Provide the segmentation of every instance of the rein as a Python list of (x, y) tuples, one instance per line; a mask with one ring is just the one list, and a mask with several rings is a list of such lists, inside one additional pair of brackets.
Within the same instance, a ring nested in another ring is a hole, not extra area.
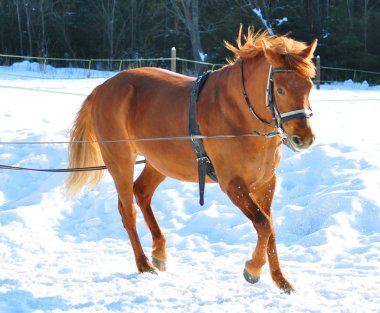
[[(304, 118), (309, 118), (313, 115), (311, 109), (306, 110), (304, 109), (296, 110), (284, 113), (280, 113), (275, 100), (274, 89), (273, 74), (291, 72), (293, 70), (278, 68), (273, 69), (270, 65), (268, 76), (266, 94), (266, 102), (272, 115), (273, 124), (262, 119), (255, 111), (250, 101), (245, 87), (243, 61), (241, 63), (241, 73), (243, 93), (244, 97), (249, 109), (256, 119), (267, 126), (277, 131), (263, 133), (256, 131), (248, 134), (232, 135), (215, 135), (213, 136), (201, 135), (196, 116), (196, 111), (197, 103), (201, 90), (207, 79), (210, 71), (198, 77), (193, 85), (190, 93), (189, 108), (189, 136), (178, 136), (150, 138), (138, 138), (92, 141), (56, 142), (0, 142), (0, 144), (46, 144), (67, 143), (71, 144), (80, 143), (105, 142), (111, 142), (115, 143), (129, 141), (155, 141), (178, 140), (191, 140), (192, 146), (197, 158), (200, 199), (200, 204), (204, 205), (205, 174), (217, 183), (218, 179), (214, 167), (203, 146), (203, 139), (221, 139), (251, 137), (261, 137), (270, 138), (280, 136), (282, 142), (291, 148), (287, 143), (287, 138), (283, 134), (282, 125), (288, 121), (293, 119)], [(0, 169), (7, 170), (47, 172), (77, 172), (101, 170), (107, 169), (106, 166), (99, 166), (80, 168), (50, 169), (40, 169), (0, 165)], [(146, 163), (146, 160), (139, 160), (134, 164), (141, 164)]]
[(4, 170), (25, 171), (42, 172), (57, 173), (78, 172), (93, 171), (100, 170), (104, 170), (108, 168), (106, 166), (102, 166), (88, 167), (80, 168), (50, 169), (40, 169), (23, 167), (13, 166), (4, 165), (0, 165), (0, 169)]
[[(0, 169), (4, 170), (25, 171), (39, 172), (60, 173), (79, 172), (94, 171), (101, 170), (105, 170), (108, 168), (104, 165), (102, 166), (84, 167), (80, 168), (76, 168), (46, 169), (40, 169), (23, 167), (0, 165)], [(134, 165), (145, 164), (146, 160), (137, 160)]]
[[(95, 140), (91, 141), (87, 140), (83, 141), (47, 141), (43, 142), (31, 141), (22, 141), (14, 142), (4, 141), (0, 142), (0, 145), (39, 145), (62, 144), (80, 144), (99, 143), (103, 142), (109, 143), (132, 142), (148, 142), (171, 141), (181, 141), (209, 139), (213, 140), (234, 139), (256, 137), (262, 137), (271, 138), (279, 135), (279, 133), (275, 132), (264, 133), (256, 131), (252, 133), (240, 134), (209, 135), (176, 136), (159, 137), (141, 138), (120, 139), (110, 140)], [(79, 168), (55, 168), (43, 169), (22, 167), (5, 165), (0, 165), (0, 170), (28, 171), (39, 172), (61, 173), (93, 171), (100, 170), (107, 170), (106, 166), (83, 167)], [(146, 163), (146, 160), (138, 160), (134, 163), (137, 165)]]

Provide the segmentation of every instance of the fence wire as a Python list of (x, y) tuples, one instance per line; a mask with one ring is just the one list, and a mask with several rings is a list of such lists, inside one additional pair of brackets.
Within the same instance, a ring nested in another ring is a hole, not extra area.
[[(0, 66), (3, 66), (2, 73), (12, 76), (19, 76), (33, 78), (68, 78), (108, 78), (123, 70), (144, 67), (156, 67), (171, 70), (171, 65), (173, 58), (147, 58), (125, 59), (79, 59), (57, 58), (48, 58), (10, 55), (0, 54)], [(227, 64), (221, 64), (196, 61), (175, 57), (176, 67), (176, 71), (183, 74), (191, 76), (197, 76), (197, 73), (209, 70), (214, 70), (222, 67)]]
[[(156, 67), (171, 70), (171, 64), (174, 58), (176, 65), (176, 71), (183, 74), (196, 77), (198, 73), (209, 70), (214, 70), (222, 67), (226, 65), (225, 63), (215, 63), (195, 61), (178, 57), (150, 58), (102, 59), (59, 58), (20, 56), (14, 55), (0, 54), (0, 66), (4, 66), (3, 70), (7, 75), (34, 78), (105, 78), (110, 77), (123, 70), (141, 67)], [(380, 72), (356, 69), (325, 66), (320, 66), (321, 74), (321, 83), (330, 83), (340, 81), (352, 80), (354, 82), (361, 82), (366, 81), (371, 85), (380, 85)]]

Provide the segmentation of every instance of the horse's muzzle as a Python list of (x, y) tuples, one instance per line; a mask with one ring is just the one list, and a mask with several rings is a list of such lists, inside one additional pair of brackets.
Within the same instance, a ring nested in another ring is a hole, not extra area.
[(288, 142), (295, 151), (300, 151), (304, 150), (308, 148), (312, 145), (315, 140), (315, 135), (313, 134), (310, 136), (308, 136), (303, 138), (297, 135), (293, 135), (288, 138)]

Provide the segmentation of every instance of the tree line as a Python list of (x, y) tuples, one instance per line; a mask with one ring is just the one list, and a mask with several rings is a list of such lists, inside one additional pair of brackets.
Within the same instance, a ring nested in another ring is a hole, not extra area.
[(179, 56), (196, 60), (203, 60), (214, 63), (223, 63), (226, 57), (232, 57), (223, 45), (223, 39), (234, 43), (241, 22), (244, 26), (254, 25), (256, 30), (270, 28), (277, 34), (286, 34), (296, 39), (310, 43), (314, 38), (320, 39), (316, 54), (321, 56), (324, 65), (337, 67), (366, 69), (380, 72), (380, 0), (207, 0), (36, 0), (0, 0), (0, 53), (21, 55), (49, 57), (86, 58), (128, 58), (169, 57), (171, 47), (175, 46)]

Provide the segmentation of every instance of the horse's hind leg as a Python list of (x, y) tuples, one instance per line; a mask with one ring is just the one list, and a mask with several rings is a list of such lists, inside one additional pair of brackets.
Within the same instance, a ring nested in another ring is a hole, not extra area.
[(152, 263), (161, 271), (166, 271), (166, 261), (167, 257), (166, 248), (166, 239), (161, 230), (151, 206), (152, 197), (154, 192), (158, 186), (166, 177), (153, 168), (149, 163), (147, 163), (142, 173), (135, 182), (133, 187), (136, 200), (137, 203), (141, 209), (146, 223), (151, 231), (153, 243), (152, 248)]
[(127, 144), (119, 143), (113, 147), (113, 149), (106, 150), (103, 145), (102, 153), (104, 161), (108, 169), (114, 180), (119, 197), (118, 204), (119, 211), (121, 215), (123, 224), (128, 234), (134, 252), (136, 264), (139, 272), (155, 272), (156, 268), (152, 264), (145, 255), (138, 236), (136, 228), (136, 209), (133, 203), (133, 174), (134, 170), (135, 156), (133, 153), (129, 153), (131, 149)]

